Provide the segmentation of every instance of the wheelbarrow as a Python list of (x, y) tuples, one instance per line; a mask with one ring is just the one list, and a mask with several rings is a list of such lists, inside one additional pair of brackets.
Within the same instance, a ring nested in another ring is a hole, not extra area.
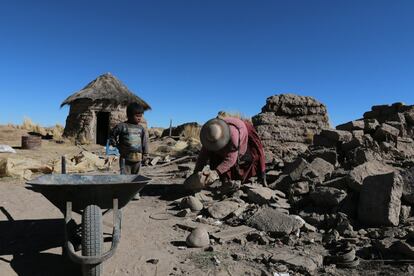
[[(120, 240), (121, 220), (121, 209), (152, 179), (139, 175), (87, 175), (65, 174), (55, 174), (53, 175), (43, 175), (26, 183), (32, 185), (27, 188), (40, 193), (45, 197), (53, 204), (64, 214), (65, 222), (65, 227), (64, 231), (65, 235), (64, 251), (72, 261), (81, 265), (83, 275), (88, 276), (96, 276), (100, 275), (103, 262), (113, 256)], [(103, 235), (102, 210), (106, 210), (113, 209), (113, 228), (111, 248), (107, 252), (103, 253)], [(70, 229), (73, 222), (72, 217), (72, 210), (82, 216), (81, 229), (81, 241), (82, 255), (76, 254), (74, 246), (70, 239), (72, 235)]]

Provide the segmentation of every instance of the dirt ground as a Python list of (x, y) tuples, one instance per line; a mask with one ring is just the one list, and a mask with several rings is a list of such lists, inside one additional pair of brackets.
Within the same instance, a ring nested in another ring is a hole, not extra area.
[[(232, 242), (214, 245), (209, 250), (187, 248), (184, 243), (189, 231), (176, 226), (179, 223), (184, 224), (195, 217), (180, 218), (176, 216), (172, 205), (173, 201), (187, 195), (181, 185), (185, 178), (163, 178), (155, 176), (176, 170), (176, 164), (155, 170), (154, 167), (144, 167), (141, 173), (149, 175), (154, 179), (141, 191), (141, 198), (130, 202), (122, 211), (122, 224), (121, 241), (114, 256), (105, 262), (102, 275), (273, 275), (274, 270), (261, 260), (278, 248), (267, 246), (261, 246), (255, 243)], [(24, 180), (6, 177), (0, 179), (0, 276), (17, 275), (81, 275), (80, 267), (61, 256), (63, 239), (63, 214), (40, 194), (28, 190)], [(102, 151), (102, 146), (90, 145), (82, 148), (68, 144), (58, 144), (53, 141), (44, 141), (41, 150), (19, 150), (20, 136), (26, 132), (6, 127), (0, 127), (0, 144), (8, 144), (17, 148), (17, 154), (45, 161), (70, 153), (76, 153), (84, 149), (91, 151)], [(317, 275), (414, 275), (410, 266), (389, 267), (375, 264), (363, 264), (356, 270), (346, 270), (326, 269)], [(112, 214), (104, 215), (104, 231), (106, 237), (112, 232)], [(105, 242), (105, 249), (109, 250), (110, 242)], [(0, 153), (0, 158), (10, 154)], [(108, 173), (116, 173), (116, 166), (113, 171)], [(79, 222), (79, 215), (74, 217)], [(289, 275), (304, 275), (298, 273)]]

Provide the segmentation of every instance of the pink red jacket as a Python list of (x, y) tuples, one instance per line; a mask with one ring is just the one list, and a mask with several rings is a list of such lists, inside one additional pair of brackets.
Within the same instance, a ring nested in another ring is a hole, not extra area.
[[(223, 158), (223, 160), (216, 168), (216, 169), (220, 175), (228, 171), (236, 164), (238, 155), (239, 153), (239, 158), (246, 153), (248, 144), (248, 131), (245, 123), (241, 119), (228, 117), (223, 119), (229, 125), (231, 138), (229, 144), (223, 149), (213, 153)], [(213, 152), (209, 152), (206, 148), (202, 147), (201, 151), (198, 157), (195, 169), (195, 171), (200, 171), (206, 165), (210, 155)]]

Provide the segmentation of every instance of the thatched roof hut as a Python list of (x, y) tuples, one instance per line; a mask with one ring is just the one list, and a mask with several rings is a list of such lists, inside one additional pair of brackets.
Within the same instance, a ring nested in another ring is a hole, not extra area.
[(81, 90), (75, 93), (64, 100), (61, 106), (70, 105), (70, 110), (66, 122), (64, 133), (64, 137), (74, 137), (78, 142), (85, 143), (92, 143), (105, 144), (110, 129), (118, 123), (126, 120), (126, 107), (129, 103), (136, 102), (142, 105), (146, 111), (152, 108), (147, 103), (133, 93), (119, 80), (110, 73), (106, 73), (91, 82)]

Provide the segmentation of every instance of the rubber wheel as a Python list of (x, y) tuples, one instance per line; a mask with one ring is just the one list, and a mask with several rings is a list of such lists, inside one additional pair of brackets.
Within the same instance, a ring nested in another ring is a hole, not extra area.
[[(88, 205), (84, 210), (82, 216), (82, 256), (96, 256), (102, 254), (103, 246), (102, 214), (100, 207), (95, 205)], [(96, 265), (82, 265), (82, 272), (84, 276), (100, 276), (102, 268), (102, 264), (98, 264)]]

